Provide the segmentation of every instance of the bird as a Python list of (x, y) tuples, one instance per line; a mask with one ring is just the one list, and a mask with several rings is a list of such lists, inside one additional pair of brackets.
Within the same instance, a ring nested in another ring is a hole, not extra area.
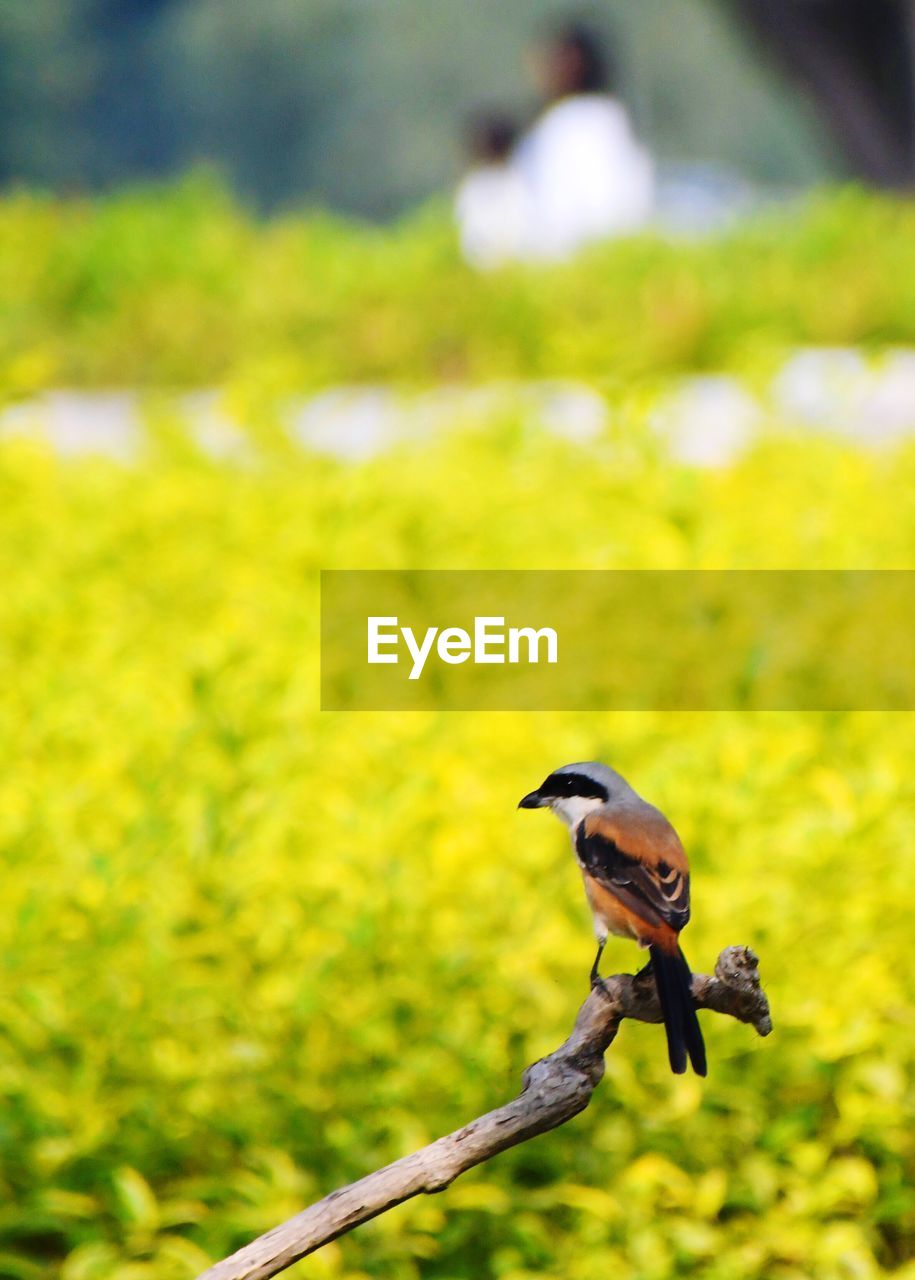
[(551, 773), (537, 789), (521, 798), (519, 809), (549, 808), (568, 828), (592, 914), (598, 947), (591, 973), (591, 986), (600, 985), (599, 965), (609, 933), (631, 939), (648, 950), (664, 1021), (671, 1070), (678, 1075), (686, 1072), (688, 1060), (699, 1077), (707, 1074), (706, 1052), (691, 991), (691, 969), (679, 945), (679, 934), (690, 919), (690, 881), (687, 857), (675, 829), (661, 811), (643, 799), (618, 772), (603, 763), (591, 761), (565, 765)]

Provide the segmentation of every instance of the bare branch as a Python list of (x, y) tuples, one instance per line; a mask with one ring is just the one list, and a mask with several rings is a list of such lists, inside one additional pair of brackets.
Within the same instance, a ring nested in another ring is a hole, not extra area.
[[(648, 1022), (662, 1021), (653, 976), (644, 974), (611, 976), (591, 992), (578, 1013), (572, 1033), (560, 1048), (526, 1069), (520, 1096), (419, 1150), (332, 1193), (204, 1272), (197, 1280), (266, 1280), (358, 1225), (419, 1194), (440, 1192), (462, 1173), (506, 1149), (565, 1123), (587, 1107), (604, 1071), (603, 1057), (625, 1017)], [(694, 975), (692, 991), (697, 1007), (727, 1014), (751, 1025), (764, 1037), (772, 1030), (767, 999), (760, 985), (757, 956), (746, 947), (729, 947), (718, 958), (714, 976)]]

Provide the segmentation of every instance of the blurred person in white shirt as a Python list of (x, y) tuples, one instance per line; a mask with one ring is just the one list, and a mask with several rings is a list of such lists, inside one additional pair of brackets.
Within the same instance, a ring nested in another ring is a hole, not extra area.
[(490, 270), (530, 256), (530, 239), (533, 216), (528, 186), (512, 158), (518, 129), (503, 115), (480, 115), (472, 122), (469, 132), (470, 169), (460, 183), (455, 198), (455, 211), (462, 254), (469, 264), (481, 270)]
[(636, 232), (651, 220), (654, 203), (654, 169), (652, 158), (636, 136), (628, 112), (614, 92), (614, 77), (609, 59), (598, 38), (586, 26), (568, 25), (556, 31), (536, 60), (536, 74), (547, 104), (516, 150), (513, 161), (528, 190), (530, 221), (525, 239), (524, 256), (546, 259), (564, 259), (586, 244)]

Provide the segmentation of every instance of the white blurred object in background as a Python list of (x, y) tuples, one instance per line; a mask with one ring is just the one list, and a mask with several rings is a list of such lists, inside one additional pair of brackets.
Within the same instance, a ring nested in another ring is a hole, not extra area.
[(548, 259), (563, 259), (588, 243), (632, 233), (644, 227), (652, 217), (654, 205), (654, 166), (650, 155), (636, 137), (624, 106), (612, 97), (598, 93), (574, 95), (549, 106), (520, 144), (516, 161), (530, 192), (532, 211), (530, 256)]
[(529, 256), (532, 215), (531, 204), (526, 184), (514, 164), (492, 163), (476, 167), (467, 174), (459, 186), (455, 200), (455, 214), (458, 225), (461, 250), (465, 261), (479, 270), (489, 270)]

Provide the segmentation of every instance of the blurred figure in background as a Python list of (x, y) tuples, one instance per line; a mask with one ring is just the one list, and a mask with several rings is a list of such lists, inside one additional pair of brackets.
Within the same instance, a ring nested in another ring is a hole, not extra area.
[(469, 264), (481, 270), (488, 270), (528, 256), (532, 214), (527, 186), (512, 158), (517, 135), (517, 127), (507, 117), (491, 114), (478, 116), (471, 124), (468, 134), (471, 167), (459, 186), (455, 200), (455, 211), (462, 254)]
[(474, 122), (470, 136), (472, 167), (456, 192), (455, 211), (462, 253), (469, 264), (484, 271), (518, 260), (561, 260), (589, 243), (632, 233), (646, 225), (653, 215), (655, 190), (653, 159), (636, 137), (626, 108), (614, 93), (615, 77), (610, 58), (591, 29), (577, 24), (562, 27), (545, 43), (533, 65), (545, 106), (519, 143), (514, 126), (502, 116), (482, 115)]
[(583, 25), (571, 24), (558, 29), (535, 58), (534, 70), (546, 105), (518, 147), (514, 160), (529, 192), (532, 211), (528, 248), (530, 255), (547, 259), (565, 258), (587, 243), (637, 231), (651, 219), (654, 201), (654, 170), (651, 156), (637, 139), (627, 110), (616, 95), (615, 67), (596, 34)]

